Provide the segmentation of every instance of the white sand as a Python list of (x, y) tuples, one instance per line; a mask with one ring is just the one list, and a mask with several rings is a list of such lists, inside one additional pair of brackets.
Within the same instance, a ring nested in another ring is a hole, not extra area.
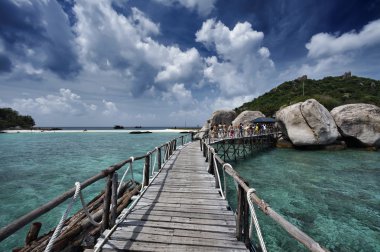
[(117, 130), (86, 130), (88, 131), (80, 130), (55, 130), (57, 131), (49, 130), (5, 130), (2, 132), (9, 133), (129, 133), (133, 131), (143, 131), (141, 132), (148, 131), (154, 133), (174, 133), (187, 132), (191, 132), (191, 130), (177, 129), (170, 129), (150, 130), (144, 130), (146, 129), (138, 130), (127, 130), (119, 129)]

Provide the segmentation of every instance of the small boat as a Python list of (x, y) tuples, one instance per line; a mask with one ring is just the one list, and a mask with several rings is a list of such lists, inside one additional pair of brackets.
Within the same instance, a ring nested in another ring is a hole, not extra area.
[(142, 128), (142, 126), (136, 126), (133, 128)]
[(124, 126), (120, 125), (116, 125), (112, 128), (115, 129), (124, 129)]

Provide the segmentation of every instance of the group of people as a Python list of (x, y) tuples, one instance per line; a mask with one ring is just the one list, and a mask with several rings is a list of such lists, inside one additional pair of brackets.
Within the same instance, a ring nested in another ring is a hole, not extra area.
[(271, 124), (267, 125), (263, 123), (251, 124), (245, 126), (241, 123), (238, 125), (229, 124), (228, 128), (226, 124), (219, 124), (211, 125), (210, 130), (211, 138), (225, 138), (246, 137), (267, 133), (271, 130), (272, 126)]

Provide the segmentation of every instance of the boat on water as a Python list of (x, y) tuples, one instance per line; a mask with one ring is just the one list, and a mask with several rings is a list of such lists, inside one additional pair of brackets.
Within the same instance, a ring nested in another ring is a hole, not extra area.
[(124, 126), (120, 125), (116, 125), (112, 128), (115, 129), (124, 129)]

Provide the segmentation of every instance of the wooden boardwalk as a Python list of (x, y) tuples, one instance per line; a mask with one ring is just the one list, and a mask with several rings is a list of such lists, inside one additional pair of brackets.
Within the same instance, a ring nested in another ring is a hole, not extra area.
[[(102, 247), (102, 251), (248, 251), (243, 242), (237, 241), (235, 235), (236, 224), (233, 212), (227, 209), (227, 203), (220, 195), (215, 187), (215, 178), (207, 172), (207, 164), (204, 160), (198, 142), (193, 142), (176, 151), (164, 166), (160, 173), (148, 188), (133, 210), (119, 225)], [(102, 237), (98, 241), (97, 246), (101, 243)]]

